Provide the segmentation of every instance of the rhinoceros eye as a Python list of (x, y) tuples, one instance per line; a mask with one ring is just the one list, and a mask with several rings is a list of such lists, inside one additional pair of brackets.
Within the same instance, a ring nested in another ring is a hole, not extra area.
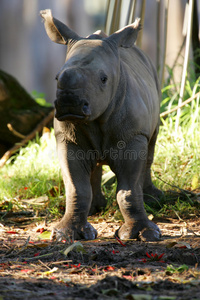
[(107, 77), (106, 75), (102, 75), (101, 77), (101, 81), (104, 85), (106, 83), (108, 78)]

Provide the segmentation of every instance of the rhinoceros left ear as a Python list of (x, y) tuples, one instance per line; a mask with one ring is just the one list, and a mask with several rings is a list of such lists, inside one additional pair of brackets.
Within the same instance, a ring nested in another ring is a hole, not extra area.
[(71, 40), (80, 40), (81, 38), (75, 32), (70, 29), (64, 24), (58, 20), (54, 18), (53, 17), (50, 9), (48, 9), (40, 11), (40, 15), (44, 20), (44, 24), (47, 34), (52, 41), (56, 43), (64, 44), (68, 44), (68, 41)]
[(127, 48), (132, 47), (135, 42), (136, 41), (139, 30), (141, 29), (140, 18), (137, 18), (134, 23), (131, 24), (117, 31), (108, 37), (109, 41), (111, 41), (115, 43), (119, 46)]

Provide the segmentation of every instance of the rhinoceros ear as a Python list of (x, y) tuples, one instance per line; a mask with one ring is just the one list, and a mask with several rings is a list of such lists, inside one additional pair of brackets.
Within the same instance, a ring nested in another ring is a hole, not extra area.
[(64, 24), (58, 20), (54, 18), (53, 17), (50, 9), (48, 9), (40, 11), (40, 15), (44, 20), (44, 24), (47, 34), (52, 41), (56, 43), (64, 44), (68, 44), (68, 41), (71, 40), (80, 40), (81, 38), (74, 32), (70, 29)]
[(109, 41), (111, 41), (115, 43), (119, 46), (127, 48), (132, 47), (135, 42), (136, 41), (139, 30), (141, 29), (140, 18), (137, 18), (134, 23), (131, 24), (117, 31), (108, 37)]

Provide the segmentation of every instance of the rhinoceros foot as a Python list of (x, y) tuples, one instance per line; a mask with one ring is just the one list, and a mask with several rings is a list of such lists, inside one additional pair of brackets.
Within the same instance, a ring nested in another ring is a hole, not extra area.
[(145, 204), (149, 205), (151, 207), (161, 207), (161, 205), (160, 203), (164, 195), (164, 194), (161, 190), (157, 189), (153, 184), (143, 189), (143, 195)]
[(117, 230), (115, 234), (122, 240), (133, 239), (137, 238), (138, 240), (145, 241), (156, 241), (160, 240), (161, 236), (161, 233), (159, 227), (154, 223), (150, 221), (148, 221), (147, 224), (146, 224), (142, 226), (142, 222), (141, 221), (139, 226), (139, 224), (136, 225), (124, 224)]
[(62, 240), (81, 240), (79, 239), (91, 240), (95, 239), (97, 236), (97, 231), (88, 221), (86, 224), (79, 227), (77, 226), (67, 225), (63, 226), (62, 221), (57, 225), (57, 226), (53, 228), (51, 235), (51, 240), (61, 241)]

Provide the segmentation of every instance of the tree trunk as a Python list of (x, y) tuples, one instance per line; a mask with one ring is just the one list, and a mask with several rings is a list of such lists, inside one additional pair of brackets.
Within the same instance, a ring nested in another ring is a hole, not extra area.
[(15, 78), (1, 70), (0, 71), (0, 157), (10, 148), (16, 143), (20, 142), (24, 136), (28, 135), (37, 125), (40, 121), (46, 117), (52, 109), (52, 107), (44, 107), (38, 104), (26, 91), (19, 83)]
[(194, 65), (196, 77), (196, 80), (200, 75), (200, 54), (199, 50), (200, 46), (199, 35), (198, 15), (197, 1), (194, 1), (193, 21), (192, 29), (192, 37), (193, 55)]

